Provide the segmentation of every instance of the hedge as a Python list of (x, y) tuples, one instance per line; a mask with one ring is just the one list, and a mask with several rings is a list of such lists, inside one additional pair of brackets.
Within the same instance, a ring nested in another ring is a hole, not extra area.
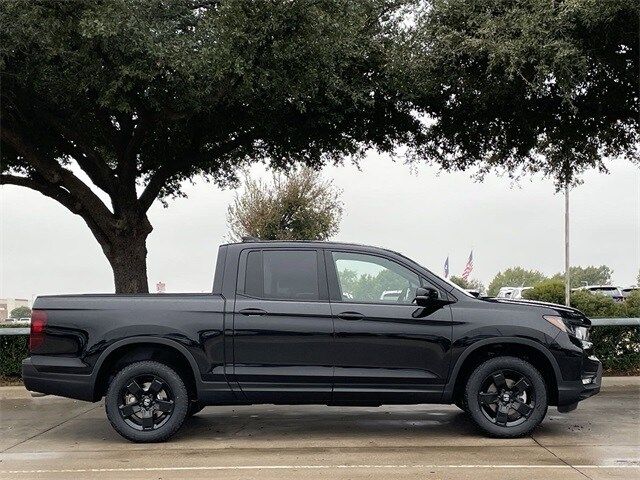
[[(0, 335), (0, 376), (11, 377), (19, 377), (21, 374), (21, 363), (23, 359), (27, 357), (28, 347), (28, 335)], [(16, 327), (14, 325), (0, 325), (0, 328)]]

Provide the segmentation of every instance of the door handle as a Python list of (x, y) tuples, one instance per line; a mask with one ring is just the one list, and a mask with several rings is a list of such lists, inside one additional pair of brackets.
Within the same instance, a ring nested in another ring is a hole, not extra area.
[(343, 312), (339, 314), (336, 316), (344, 320), (360, 320), (364, 318), (364, 315), (360, 313), (356, 312)]
[(268, 313), (264, 310), (257, 308), (247, 308), (239, 311), (240, 314), (248, 316), (261, 316), (266, 314)]

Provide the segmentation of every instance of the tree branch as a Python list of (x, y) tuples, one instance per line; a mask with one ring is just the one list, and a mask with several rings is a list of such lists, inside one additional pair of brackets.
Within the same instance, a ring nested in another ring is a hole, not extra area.
[(149, 209), (160, 193), (166, 182), (170, 178), (173, 173), (166, 167), (161, 167), (151, 176), (144, 190), (138, 199), (141, 210), (145, 212)]
[(25, 187), (35, 190), (59, 202), (73, 213), (78, 214), (81, 208), (81, 204), (75, 201), (69, 192), (60, 187), (57, 187), (50, 184), (38, 182), (32, 178), (6, 174), (4, 175), (0, 175), (0, 185), (13, 185)]
[(44, 181), (39, 181), (33, 178), (28, 177), (24, 177), (8, 174), (0, 175), (0, 185), (14, 185), (29, 188), (38, 192), (56, 201), (73, 213), (81, 216), (100, 244), (105, 245), (109, 244), (109, 238), (102, 230), (90, 213), (83, 209), (82, 204), (73, 197), (68, 191), (61, 187), (53, 185)]
[[(144, 190), (139, 198), (139, 204), (142, 211), (146, 212), (159, 195), (167, 180), (180, 171), (180, 164), (174, 165), (172, 169), (165, 164), (152, 174)], [(196, 159), (208, 158), (206, 159), (218, 158), (231, 152), (244, 144), (251, 141), (254, 136), (252, 132), (245, 132), (211, 150), (204, 152), (196, 152), (187, 158), (187, 163), (193, 163)]]
[(49, 111), (45, 105), (38, 101), (33, 95), (29, 95), (30, 100), (35, 103), (37, 110), (37, 115), (57, 131), (64, 140), (61, 146), (63, 150), (68, 150), (70, 154), (95, 185), (110, 195), (113, 191), (113, 184), (114, 178), (112, 170), (109, 167), (96, 153), (90, 146), (88, 146), (76, 132), (68, 128), (60, 118), (55, 114)]
[(137, 175), (137, 152), (144, 139), (144, 135), (148, 132), (151, 122), (149, 116), (141, 113), (139, 122), (132, 126), (130, 135), (118, 164), (118, 175), (124, 182), (133, 184), (133, 195), (135, 198), (135, 182)]
[(44, 158), (15, 132), (3, 124), (0, 130), (0, 138), (6, 142), (28, 162), (38, 173), (46, 183), (54, 187), (59, 184), (63, 186), (69, 194), (75, 201), (80, 202), (84, 210), (86, 210), (100, 227), (104, 234), (108, 235), (113, 226), (113, 214), (93, 191), (70, 171), (62, 167), (57, 161)]

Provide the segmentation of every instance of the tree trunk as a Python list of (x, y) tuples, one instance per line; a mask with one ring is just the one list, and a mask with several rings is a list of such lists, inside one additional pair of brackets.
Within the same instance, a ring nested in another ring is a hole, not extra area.
[(148, 293), (147, 265), (146, 264), (147, 257), (146, 240), (147, 235), (124, 235), (109, 246), (109, 253), (105, 253), (113, 271), (115, 288), (115, 293), (122, 294)]
[(113, 271), (115, 288), (115, 293), (122, 294), (149, 293), (148, 287), (146, 257), (147, 257), (146, 240), (147, 235), (123, 235), (117, 241), (108, 246), (109, 253), (105, 252)]
[(104, 252), (113, 270), (115, 289), (115, 293), (120, 294), (149, 293), (147, 274), (147, 255), (146, 240), (152, 230), (152, 226), (145, 215), (125, 215), (118, 223), (117, 233), (104, 241), (100, 242)]

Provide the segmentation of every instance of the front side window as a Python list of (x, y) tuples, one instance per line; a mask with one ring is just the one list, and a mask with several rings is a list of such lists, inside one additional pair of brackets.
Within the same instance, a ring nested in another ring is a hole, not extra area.
[(319, 300), (319, 290), (317, 252), (310, 250), (267, 250), (250, 252), (247, 258), (247, 263), (245, 283), (245, 293), (251, 296), (268, 299), (301, 300)]
[(417, 274), (395, 262), (376, 256), (356, 253), (340, 252), (331, 252), (335, 263), (342, 300), (348, 301), (371, 303), (393, 303), (410, 304), (415, 299), (416, 288), (420, 286), (420, 280)]

